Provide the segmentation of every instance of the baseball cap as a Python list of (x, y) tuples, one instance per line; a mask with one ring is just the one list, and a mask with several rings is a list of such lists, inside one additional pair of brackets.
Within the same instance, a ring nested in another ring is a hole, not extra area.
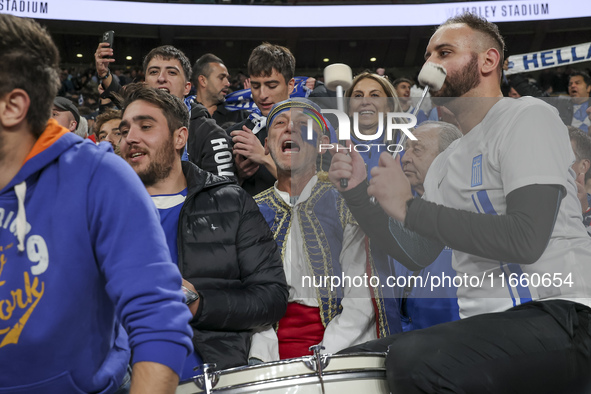
[(68, 99), (67, 98), (59, 96), (55, 98), (53, 102), (54, 106), (61, 110), (66, 111), (68, 111), (72, 113), (78, 125), (79, 123), (80, 125), (80, 115), (78, 110), (74, 104), (73, 103), (73, 102)]

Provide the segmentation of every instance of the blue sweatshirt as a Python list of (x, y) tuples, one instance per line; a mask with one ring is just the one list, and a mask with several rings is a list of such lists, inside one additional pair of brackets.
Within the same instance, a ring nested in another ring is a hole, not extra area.
[(108, 143), (97, 146), (76, 136), (51, 121), (35, 145), (19, 172), (0, 193), (0, 392), (47, 393), (114, 392), (122, 382), (132, 349), (134, 356), (132, 362), (151, 361), (166, 365), (179, 374), (186, 356), (192, 351), (189, 309), (183, 304), (180, 272), (172, 262), (156, 209), (139, 178), (122, 159), (107, 150)]

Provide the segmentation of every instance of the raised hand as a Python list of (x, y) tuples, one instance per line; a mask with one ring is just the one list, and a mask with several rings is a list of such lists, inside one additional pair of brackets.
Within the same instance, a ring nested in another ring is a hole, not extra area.
[(95, 65), (98, 76), (102, 78), (108, 74), (109, 68), (109, 64), (115, 61), (113, 57), (113, 50), (108, 43), (99, 43), (99, 44), (95, 53)]
[(400, 158), (398, 155), (395, 160), (389, 153), (383, 152), (380, 156), (379, 165), (371, 170), (372, 179), (370, 181), (370, 185), (367, 191), (368, 195), (375, 197), (384, 211), (391, 217), (399, 221), (404, 222), (407, 207), (406, 202), (413, 197), (409, 180), (405, 175), (400, 164)]
[[(332, 148), (328, 150), (332, 155), (332, 159), (330, 168), (328, 174), (329, 179), (339, 191), (346, 191), (354, 188), (357, 186), (367, 178), (367, 172), (364, 161), (360, 154), (353, 149), (353, 143), (347, 139), (345, 148), (341, 145), (334, 144)], [(342, 188), (340, 181), (342, 179), (348, 179), (348, 184), (346, 188)]]

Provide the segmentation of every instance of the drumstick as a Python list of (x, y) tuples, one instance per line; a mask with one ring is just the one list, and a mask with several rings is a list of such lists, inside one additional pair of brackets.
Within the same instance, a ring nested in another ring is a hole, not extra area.
[[(425, 86), (422, 95), (413, 112), (412, 115), (416, 118), (422, 104), (429, 90), (437, 91), (441, 89), (447, 75), (445, 68), (441, 65), (430, 62), (426, 62), (422, 68), (418, 76), (418, 80), (420, 84)], [(407, 137), (406, 133), (403, 132), (398, 144), (403, 147)], [(377, 204), (377, 199), (373, 196), (371, 196), (370, 201), (373, 205)], [(400, 150), (396, 149), (391, 156), (395, 159)]]
[[(342, 112), (344, 112), (344, 90), (349, 88), (352, 83), (352, 70), (348, 65), (341, 63), (336, 63), (326, 67), (324, 70), (324, 78), (326, 87), (330, 90), (336, 91), (337, 105), (337, 109)], [(344, 189), (348, 187), (348, 179), (344, 178), (340, 178), (340, 186)], [(339, 144), (345, 146), (345, 144), (339, 141)]]

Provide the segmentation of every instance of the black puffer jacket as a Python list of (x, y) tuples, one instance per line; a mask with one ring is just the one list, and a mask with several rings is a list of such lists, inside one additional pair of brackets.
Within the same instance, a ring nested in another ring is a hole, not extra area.
[(216, 370), (247, 364), (252, 329), (277, 322), (284, 315), (287, 305), (288, 289), (280, 255), (270, 230), (252, 197), (231, 181), (204, 171), (189, 162), (182, 162), (183, 170), (188, 186), (188, 195), (180, 213), (177, 243), (179, 254), (179, 266), (182, 276), (194, 285), (201, 297), (199, 309), (191, 322), (194, 332), (193, 342), (196, 350), (205, 362), (217, 364)]

